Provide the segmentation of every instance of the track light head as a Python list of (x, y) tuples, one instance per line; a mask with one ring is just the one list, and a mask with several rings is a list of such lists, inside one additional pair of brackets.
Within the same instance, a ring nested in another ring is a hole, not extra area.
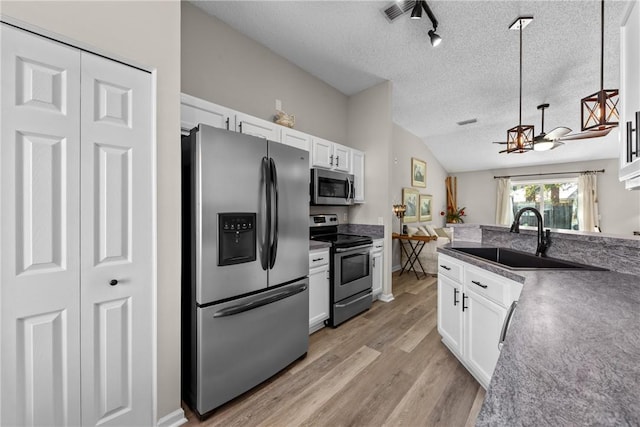
[(441, 43), (442, 39), (435, 31), (434, 29), (433, 29), (428, 32), (429, 38), (430, 36), (430, 41), (433, 47), (435, 47), (439, 45)]
[(423, 8), (421, 0), (415, 1), (415, 5), (411, 13), (411, 19), (421, 19), (422, 15), (422, 8)]

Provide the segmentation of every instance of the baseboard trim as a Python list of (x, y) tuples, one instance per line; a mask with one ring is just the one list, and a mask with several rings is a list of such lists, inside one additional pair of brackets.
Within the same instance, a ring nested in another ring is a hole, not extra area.
[(182, 408), (176, 410), (158, 420), (157, 425), (159, 427), (177, 427), (187, 423), (188, 421), (186, 417)]
[(395, 272), (401, 270), (401, 265), (396, 265), (392, 266), (392, 272)]
[(393, 294), (384, 294), (384, 293), (380, 295), (379, 299), (384, 302), (390, 302), (394, 300), (394, 298)]

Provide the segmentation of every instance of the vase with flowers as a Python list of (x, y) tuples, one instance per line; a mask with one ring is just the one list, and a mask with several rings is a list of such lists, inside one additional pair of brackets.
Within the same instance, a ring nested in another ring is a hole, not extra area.
[(446, 212), (442, 211), (440, 213), (441, 216), (446, 216), (446, 223), (464, 223), (463, 216), (466, 216), (465, 212), (466, 206), (459, 209), (456, 209), (449, 205)]

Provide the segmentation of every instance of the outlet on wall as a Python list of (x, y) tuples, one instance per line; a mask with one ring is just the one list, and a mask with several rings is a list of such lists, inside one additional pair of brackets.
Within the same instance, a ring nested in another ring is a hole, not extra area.
[(347, 213), (343, 213), (343, 221), (347, 222), (348, 220), (348, 215)]
[(384, 217), (378, 217), (378, 225), (384, 225), (383, 218)]
[(275, 109), (279, 111), (282, 111), (282, 107), (281, 100), (277, 99), (275, 101)]

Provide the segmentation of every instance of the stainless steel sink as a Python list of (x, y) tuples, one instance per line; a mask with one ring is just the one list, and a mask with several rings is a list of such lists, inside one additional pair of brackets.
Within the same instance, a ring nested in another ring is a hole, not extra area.
[(485, 260), (496, 263), (511, 269), (520, 270), (554, 269), (579, 270), (608, 271), (607, 269), (548, 257), (540, 257), (527, 253), (505, 248), (494, 247), (476, 248), (450, 248), (453, 250), (484, 259)]

